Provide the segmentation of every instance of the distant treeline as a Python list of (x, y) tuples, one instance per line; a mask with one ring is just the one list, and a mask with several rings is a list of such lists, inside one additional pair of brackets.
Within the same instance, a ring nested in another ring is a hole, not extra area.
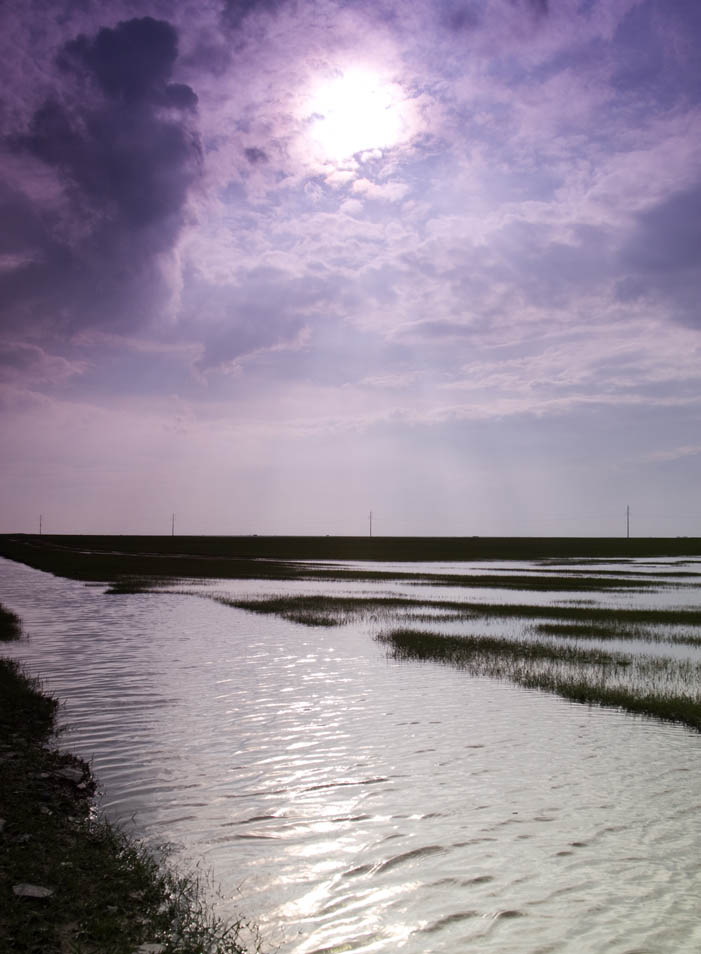
[(58, 575), (87, 580), (113, 580), (137, 576), (161, 577), (286, 578), (297, 575), (297, 571), (288, 561), (328, 561), (445, 562), (487, 560), (526, 560), (569, 559), (592, 560), (655, 557), (701, 557), (701, 538), (644, 538), (476, 537), (205, 536), (33, 535), (0, 535), (0, 555)]

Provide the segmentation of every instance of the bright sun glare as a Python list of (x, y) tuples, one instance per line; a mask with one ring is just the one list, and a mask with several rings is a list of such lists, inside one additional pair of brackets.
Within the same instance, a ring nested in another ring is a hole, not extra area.
[(389, 148), (397, 143), (402, 135), (403, 125), (401, 89), (396, 84), (383, 80), (378, 74), (366, 69), (354, 68), (318, 85), (312, 93), (307, 109), (311, 120), (311, 136), (327, 160), (340, 161), (364, 151)]

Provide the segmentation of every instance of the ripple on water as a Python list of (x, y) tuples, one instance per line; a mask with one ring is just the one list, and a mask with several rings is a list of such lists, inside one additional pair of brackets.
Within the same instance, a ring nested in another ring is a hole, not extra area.
[(23, 657), (65, 701), (66, 744), (93, 761), (105, 791), (104, 806), (114, 818), (153, 841), (175, 844), (183, 864), (204, 858), (221, 884), (224, 909), (259, 921), (265, 949), (287, 954), (363, 951), (451, 954), (463, 950), (509, 954), (630, 954), (634, 951), (683, 954), (701, 949), (699, 919), (701, 827), (697, 825), (701, 786), (700, 737), (686, 729), (608, 710), (591, 709), (437, 666), (391, 663), (361, 625), (311, 631), (276, 619), (246, 614), (204, 599), (173, 595), (118, 597), (2, 560), (2, 600), (23, 617), (31, 639), (7, 651)]

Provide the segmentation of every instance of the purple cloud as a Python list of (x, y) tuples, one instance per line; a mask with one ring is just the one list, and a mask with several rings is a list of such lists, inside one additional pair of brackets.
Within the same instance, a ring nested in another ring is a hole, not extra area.
[(14, 239), (22, 242), (30, 260), (0, 283), (4, 306), (10, 321), (36, 321), (46, 330), (47, 311), (52, 314), (50, 325), (72, 330), (91, 325), (123, 327), (143, 322), (146, 308), (158, 310), (164, 282), (156, 257), (172, 249), (185, 223), (188, 193), (200, 176), (201, 150), (198, 136), (190, 121), (197, 97), (188, 85), (169, 83), (177, 56), (177, 33), (169, 23), (146, 18), (120, 23), (114, 28), (102, 28), (92, 40), (83, 35), (64, 45), (58, 56), (57, 91), (32, 113), (25, 132), (8, 138), (9, 151), (51, 172), (63, 198), (59, 206), (15, 189), (5, 192), (4, 213), (17, 218), (16, 210), (24, 206), (29, 228), (20, 228)]
[[(130, 485), (138, 489), (166, 458), (182, 489), (197, 486), (196, 457), (255, 511), (297, 530), (290, 507), (312, 510), (325, 476), (335, 488), (325, 496), (346, 512), (367, 493), (363, 481), (377, 471), (388, 500), (395, 484), (420, 470), (424, 488), (405, 495), (430, 531), (430, 499), (444, 498), (446, 515), (462, 503), (467, 480), (473, 498), (490, 500), (497, 485), (535, 514), (542, 485), (564, 507), (574, 485), (601, 501), (639, 479), (649, 500), (668, 489), (691, 506), (698, 483), (698, 428), (701, 388), (699, 365), (701, 81), (697, 63), (701, 14), (692, 0), (664, 5), (652, 0), (418, 0), (409, 4), (360, 0), (205, 0), (196, 4), (155, 0), (145, 17), (127, 0), (108, 5), (31, 0), (10, 10), (0, 42), (0, 216), (0, 385), (15, 455), (32, 457), (32, 472), (80, 474), (60, 447), (90, 466), (98, 498), (109, 486), (106, 428), (130, 448)], [(300, 492), (271, 501), (260, 488), (285, 486), (289, 479)], [(506, 473), (529, 474), (527, 489), (509, 485)], [(365, 460), (356, 484), (349, 461)], [(500, 512), (486, 504), (486, 524)], [(70, 509), (71, 480), (62, 503)]]
[(621, 266), (628, 273), (619, 280), (618, 291), (622, 301), (638, 300), (647, 297), (665, 303), (671, 310), (671, 317), (697, 328), (701, 328), (698, 305), (701, 286), (701, 185), (697, 184), (670, 196), (637, 214), (634, 231), (622, 250)]
[(240, 29), (249, 14), (261, 12), (273, 13), (286, 4), (290, 0), (224, 0), (221, 16), (223, 24), (233, 29)]
[(268, 157), (265, 151), (257, 147), (248, 147), (244, 149), (244, 153), (248, 161), (253, 165), (262, 162), (268, 162)]

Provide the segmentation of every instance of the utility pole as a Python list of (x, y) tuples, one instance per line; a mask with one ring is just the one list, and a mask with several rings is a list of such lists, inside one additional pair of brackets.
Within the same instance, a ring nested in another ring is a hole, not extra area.
[(626, 538), (629, 539), (630, 537), (630, 508), (627, 504), (626, 511)]
[(372, 524), (373, 514), (372, 510), (370, 510), (369, 515), (369, 536), (372, 537)]
[(175, 513), (172, 514), (171, 527), (171, 536), (174, 537), (175, 517)]
[(40, 513), (39, 520), (39, 535), (42, 535), (42, 516)]

